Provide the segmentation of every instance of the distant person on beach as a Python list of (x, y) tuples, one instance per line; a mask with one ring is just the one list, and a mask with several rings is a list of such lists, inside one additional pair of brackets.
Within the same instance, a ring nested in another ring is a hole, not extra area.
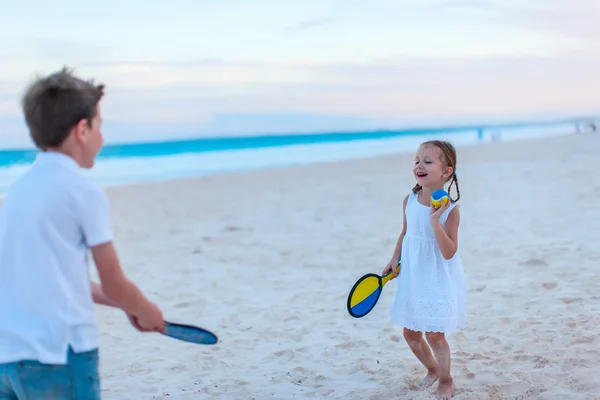
[(576, 127), (575, 134), (582, 134), (597, 133), (597, 127), (595, 121), (589, 121), (584, 124), (585, 127), (589, 128), (589, 130), (585, 129), (587, 128), (581, 129), (580, 124), (580, 122), (576, 122)]
[[(27, 399), (88, 400), (100, 399), (99, 356), (99, 334), (94, 312), (94, 303), (117, 307), (124, 311), (135, 328), (141, 331), (164, 331), (163, 313), (124, 275), (114, 246), (108, 198), (102, 189), (80, 173), (82, 168), (91, 168), (103, 143), (100, 104), (104, 87), (79, 79), (64, 69), (49, 76), (36, 79), (26, 90), (22, 99), (22, 108), (32, 141), (40, 151), (30, 169), (13, 184), (0, 208), (0, 399), (7, 400)], [(101, 283), (91, 282), (88, 267), (89, 250), (97, 267)]]
[(477, 134), (478, 140), (479, 142), (483, 141), (484, 136), (483, 133), (483, 128), (478, 128), (477, 130)]
[[(416, 153), (413, 171), (417, 184), (403, 200), (403, 227), (390, 261), (384, 269), (383, 274), (390, 272), (401, 262), (401, 269), (390, 314), (392, 322), (403, 327), (404, 337), (411, 350), (428, 371), (420, 384), (426, 388), (439, 381), (435, 393), (438, 399), (449, 399), (454, 395), (455, 385), (450, 373), (451, 353), (445, 335), (464, 326), (466, 315), (466, 286), (462, 264), (458, 249), (458, 231), (460, 219), (458, 202), (460, 195), (456, 171), (456, 150), (450, 142), (434, 140), (421, 144)], [(450, 196), (449, 202), (437, 209), (430, 205), (430, 199), (433, 192), (444, 187), (449, 181), (448, 192), (454, 186), (456, 193), (455, 200)]]

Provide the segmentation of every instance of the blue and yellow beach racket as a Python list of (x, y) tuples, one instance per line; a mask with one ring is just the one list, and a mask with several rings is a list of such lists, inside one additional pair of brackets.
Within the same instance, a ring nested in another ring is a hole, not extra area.
[[(367, 274), (361, 277), (353, 286), (349, 293), (347, 301), (347, 309), (349, 314), (355, 318), (361, 318), (368, 314), (375, 306), (380, 296), (385, 284), (393, 278), (393, 271), (391, 271), (387, 274), (382, 276), (372, 273)], [(396, 272), (400, 273), (400, 263), (396, 268)]]
[(198, 344), (213, 345), (218, 342), (218, 338), (214, 333), (202, 328), (194, 326), (174, 323), (165, 321), (164, 323), (165, 327), (165, 332), (161, 334), (180, 340)]

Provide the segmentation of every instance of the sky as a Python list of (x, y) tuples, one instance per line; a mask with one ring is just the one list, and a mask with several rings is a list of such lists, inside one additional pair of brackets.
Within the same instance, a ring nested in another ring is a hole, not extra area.
[(18, 104), (23, 88), (37, 74), (47, 74), (69, 65), (77, 75), (107, 84), (103, 101), (104, 133), (108, 142), (163, 139), (178, 137), (402, 128), (406, 126), (557, 117), (587, 114), (600, 115), (600, 3), (596, 0), (335, 0), (244, 0), (140, 0), (89, 2), (71, 0), (2, 2), (0, 31), (0, 146), (29, 143)]

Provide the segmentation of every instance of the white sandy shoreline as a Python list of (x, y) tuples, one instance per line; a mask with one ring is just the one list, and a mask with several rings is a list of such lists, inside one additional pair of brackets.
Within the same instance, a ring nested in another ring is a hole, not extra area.
[[(221, 342), (215, 347), (194, 346), (156, 335), (136, 333), (117, 310), (97, 308), (102, 331), (101, 360), (103, 399), (427, 399), (428, 393), (415, 387), (423, 372), (402, 338), (400, 329), (389, 324), (387, 314), (395, 285), (387, 286), (376, 309), (361, 321), (350, 318), (345, 309), (346, 295), (357, 278), (367, 272), (380, 272), (389, 258), (401, 226), (401, 201), (414, 184), (411, 174), (411, 154), (396, 156), (109, 188), (119, 249), (126, 272), (162, 307), (167, 319), (204, 326), (220, 335)], [(593, 378), (600, 367), (600, 231), (600, 182), (596, 171), (600, 135), (555, 137), (460, 148), (457, 172), (461, 190), (460, 246), (468, 282), (467, 328), (449, 337), (458, 399), (596, 399), (600, 393), (600, 380)]]

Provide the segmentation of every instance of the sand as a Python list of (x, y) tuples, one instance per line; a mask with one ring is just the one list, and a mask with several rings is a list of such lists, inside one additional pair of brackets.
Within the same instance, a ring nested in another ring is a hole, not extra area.
[[(367, 272), (380, 272), (389, 259), (402, 224), (401, 201), (414, 184), (411, 174), (412, 154), (115, 188), (107, 189), (112, 202), (118, 246), (126, 273), (162, 307), (167, 319), (204, 326), (217, 332), (221, 341), (217, 346), (196, 346), (158, 335), (136, 333), (119, 311), (98, 307), (98, 318), (102, 329), (101, 366), (104, 399), (428, 399), (432, 390), (421, 390), (415, 385), (425, 373), (405, 344), (400, 329), (387, 322), (394, 285), (386, 286), (376, 310), (363, 319), (353, 319), (346, 313), (346, 295), (356, 279)], [(462, 219), (459, 239), (468, 285), (467, 328), (448, 337), (453, 356), (453, 373), (457, 386), (456, 399), (600, 399), (600, 379), (593, 378), (600, 368), (600, 181), (598, 173), (599, 135), (570, 135), (518, 142), (485, 144), (459, 149), (458, 175), (461, 189)]]

